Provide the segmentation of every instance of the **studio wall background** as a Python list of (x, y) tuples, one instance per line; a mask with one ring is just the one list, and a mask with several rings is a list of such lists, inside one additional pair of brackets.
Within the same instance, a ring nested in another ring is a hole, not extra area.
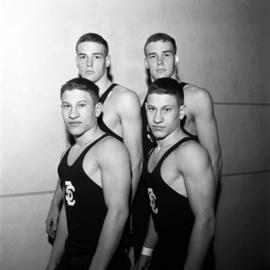
[(87, 32), (96, 32), (102, 35), (109, 43), (112, 62), (111, 72), (115, 81), (132, 89), (143, 99), (146, 88), (146, 75), (144, 67), (143, 46), (148, 36), (156, 32), (165, 32), (176, 38), (179, 50), (179, 73), (182, 80), (206, 88), (211, 92), (215, 105), (224, 162), (221, 180), (222, 189), (218, 211), (218, 220), (215, 246), (218, 270), (236, 270), (267, 269), (270, 265), (269, 253), (270, 217), (269, 205), (270, 181), (270, 97), (269, 93), (270, 83), (269, 75), (270, 65), (269, 51), (270, 45), (269, 28), (270, 22), (269, 1), (235, 0), (170, 0), (164, 1), (158, 0), (138, 1), (126, 0), (76, 0), (27, 0), (23, 1), (0, 0), (1, 45), (0, 50), (1, 63), (0, 84), (0, 214), (0, 270), (29, 270), (44, 269), (50, 253), (50, 247), (45, 230), (45, 220), (57, 179), (57, 167), (61, 153), (66, 147), (60, 109), (59, 90), (61, 85), (70, 78), (77, 76), (77, 70), (75, 64), (75, 44), (79, 36)]

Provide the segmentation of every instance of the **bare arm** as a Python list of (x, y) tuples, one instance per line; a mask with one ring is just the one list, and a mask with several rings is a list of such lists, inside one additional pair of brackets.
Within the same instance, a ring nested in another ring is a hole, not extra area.
[(56, 233), (56, 237), (53, 245), (49, 262), (47, 268), (46, 266), (46, 270), (52, 270), (56, 268), (59, 263), (64, 252), (65, 246), (65, 242), (68, 235), (65, 207), (62, 207), (59, 218), (58, 228)]
[(57, 184), (54, 194), (49, 211), (48, 215), (46, 219), (46, 231), (49, 235), (50, 237), (54, 238), (56, 233), (58, 220), (59, 214), (61, 207), (63, 199), (62, 194), (62, 189), (60, 184), (60, 180), (59, 178)]
[(128, 150), (130, 155), (132, 174), (132, 201), (135, 195), (140, 176), (141, 176), (142, 168), (143, 155), (142, 150), (142, 131), (141, 133), (142, 125), (140, 107), (140, 103), (138, 98), (136, 94), (129, 90), (128, 92), (124, 93), (119, 101), (122, 104), (120, 113), (124, 144), (125, 144)]
[(212, 168), (208, 154), (205, 149), (196, 143), (185, 145), (182, 149), (182, 155), (178, 162), (179, 170), (183, 175), (186, 189), (190, 205), (195, 218), (195, 220), (189, 243), (187, 259), (186, 260), (184, 270), (200, 270), (214, 234), (215, 226), (214, 204), (215, 190), (215, 183)]
[[(90, 270), (106, 269), (118, 245), (128, 216), (129, 208), (129, 195), (131, 187), (131, 181), (129, 157), (128, 152), (123, 144), (116, 140), (112, 143), (108, 140), (104, 142), (101, 154), (98, 155), (98, 161), (101, 171), (102, 184), (105, 202), (108, 209), (101, 232), (98, 243), (97, 248), (90, 267)], [(105, 156), (104, 153), (108, 153)]]
[(195, 120), (198, 137), (200, 142), (205, 148), (208, 152), (210, 156), (211, 162), (213, 167), (214, 177), (217, 183), (219, 178), (222, 166), (222, 160), (221, 151), (216, 120), (214, 113), (213, 107), (213, 103), (212, 98), (208, 91), (202, 89), (198, 89), (200, 90), (196, 91), (197, 94), (192, 96), (194, 103), (192, 110)]
[[(158, 235), (155, 230), (152, 215), (150, 215), (149, 220), (148, 230), (147, 233), (144, 243), (143, 247), (149, 248), (153, 250), (155, 247), (158, 241)], [(151, 255), (148, 256), (141, 254), (136, 263), (135, 262), (134, 270), (147, 270), (149, 267), (151, 263), (152, 258)]]

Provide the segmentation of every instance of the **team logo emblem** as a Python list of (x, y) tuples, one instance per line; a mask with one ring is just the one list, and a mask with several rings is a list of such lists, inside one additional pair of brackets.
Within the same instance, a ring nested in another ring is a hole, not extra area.
[(152, 209), (153, 213), (157, 214), (158, 212), (158, 208), (156, 206), (156, 197), (152, 189), (153, 188), (148, 188), (148, 193), (150, 201), (150, 205)]
[(65, 181), (66, 192), (64, 193), (66, 193), (65, 197), (68, 205), (70, 206), (74, 206), (75, 202), (76, 202), (74, 198), (73, 197), (73, 192), (75, 192), (75, 188), (74, 187), (70, 181)]

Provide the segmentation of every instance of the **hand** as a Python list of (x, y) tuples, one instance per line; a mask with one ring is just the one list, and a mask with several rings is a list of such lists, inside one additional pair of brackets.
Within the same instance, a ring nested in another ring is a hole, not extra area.
[(133, 268), (133, 270), (145, 270), (149, 269), (151, 263), (152, 257), (153, 256), (146, 256), (141, 254), (139, 258), (136, 262)]
[(49, 262), (45, 269), (46, 270), (54, 270), (56, 268), (55, 264), (53, 264), (50, 262)]
[(46, 231), (50, 237), (54, 239), (56, 234), (57, 226), (59, 215), (59, 210), (57, 206), (54, 206), (52, 205), (49, 211), (48, 215), (46, 219)]

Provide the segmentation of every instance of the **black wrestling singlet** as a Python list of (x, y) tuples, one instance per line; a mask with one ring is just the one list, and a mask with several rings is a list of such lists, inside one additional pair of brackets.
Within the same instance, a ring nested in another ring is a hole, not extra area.
[(194, 139), (190, 137), (186, 137), (179, 141), (166, 151), (157, 164), (151, 173), (148, 170), (148, 165), (150, 154), (145, 164), (143, 171), (151, 207), (152, 215), (154, 221), (154, 225), (159, 237), (159, 243), (156, 252), (158, 257), (162, 255), (162, 260), (157, 263), (153, 259), (154, 268), (151, 269), (182, 269), (184, 263), (187, 255), (188, 245), (194, 221), (194, 216), (190, 207), (188, 199), (175, 191), (166, 184), (162, 178), (160, 169), (164, 160), (178, 147), (183, 143)]
[[(124, 141), (123, 140), (120, 136), (115, 133), (104, 123), (103, 118), (103, 113), (101, 113), (101, 114), (98, 118), (98, 124), (101, 129), (108, 134), (120, 140), (120, 141)], [(100, 98), (100, 101), (103, 105), (106, 99), (109, 94), (117, 84), (113, 83), (108, 88), (102, 95)]]
[[(101, 232), (107, 212), (107, 207), (104, 200), (103, 189), (87, 176), (83, 168), (83, 161), (86, 154), (91, 148), (108, 134), (104, 134), (85, 148), (76, 160), (72, 165), (68, 165), (67, 161), (71, 146), (63, 157), (59, 165), (58, 170), (59, 177), (61, 180), (61, 185), (65, 191), (64, 206), (66, 210), (66, 215), (68, 231), (68, 237), (65, 244), (65, 252), (60, 263), (56, 269), (63, 270), (88, 270), (96, 250)], [(119, 245), (114, 255), (108, 268), (108, 270), (112, 270), (116, 269), (125, 270), (129, 270), (129, 259), (124, 249)]]
[[(150, 203), (152, 215), (156, 232), (158, 233), (159, 241), (154, 253), (152, 263), (150, 269), (153, 270), (170, 269), (174, 270), (183, 268), (187, 255), (188, 247), (195, 219), (192, 211), (190, 205), (188, 198), (178, 193), (166, 184), (162, 178), (161, 173), (161, 167), (165, 159), (178, 147), (183, 143), (191, 140), (196, 141), (193, 137), (185, 137), (179, 141), (167, 150), (160, 159), (152, 172), (148, 172), (148, 164), (151, 153), (146, 160), (143, 172), (146, 181), (146, 185)], [(214, 258), (212, 244), (211, 244), (203, 266), (202, 270), (214, 270)]]

